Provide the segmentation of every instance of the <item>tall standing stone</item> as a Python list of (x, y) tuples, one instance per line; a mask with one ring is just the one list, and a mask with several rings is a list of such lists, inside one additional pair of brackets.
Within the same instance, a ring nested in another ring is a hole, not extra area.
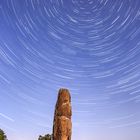
[(53, 140), (71, 140), (72, 126), (71, 118), (72, 114), (71, 103), (71, 97), (69, 92), (68, 89), (60, 89), (58, 94), (58, 98), (56, 103), (55, 110), (53, 126)]

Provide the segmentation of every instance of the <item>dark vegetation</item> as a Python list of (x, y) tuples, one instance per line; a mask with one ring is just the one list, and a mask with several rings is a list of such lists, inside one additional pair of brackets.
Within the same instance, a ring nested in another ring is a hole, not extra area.
[[(40, 135), (38, 139), (39, 140), (52, 140), (52, 135), (48, 134), (47, 134), (43, 136)], [(2, 129), (0, 129), (0, 140), (8, 140), (6, 135)]]
[(52, 135), (48, 134), (44, 136), (42, 136), (40, 135), (38, 139), (39, 140), (51, 140), (52, 139)]
[(0, 129), (0, 140), (7, 140), (7, 137), (2, 129)]

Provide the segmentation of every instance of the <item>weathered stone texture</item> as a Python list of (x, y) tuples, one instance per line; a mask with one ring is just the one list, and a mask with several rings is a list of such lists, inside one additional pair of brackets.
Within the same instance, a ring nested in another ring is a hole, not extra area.
[(71, 103), (71, 97), (69, 91), (66, 89), (60, 89), (58, 95), (57, 104), (56, 102), (55, 111), (54, 117), (53, 130), (53, 140), (71, 140), (72, 126), (71, 118), (72, 114)]

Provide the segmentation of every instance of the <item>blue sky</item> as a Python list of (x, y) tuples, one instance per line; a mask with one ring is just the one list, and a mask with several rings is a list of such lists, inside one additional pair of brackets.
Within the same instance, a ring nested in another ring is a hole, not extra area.
[(34, 140), (38, 138), (38, 135), (52, 132), (52, 128), (54, 111), (58, 90), (63, 87), (69, 89), (72, 97), (73, 120), (73, 129), (72, 140), (87, 140), (139, 140), (140, 136), (140, 81), (140, 0), (47, 0), (0, 0), (0, 127), (6, 132), (9, 140)]

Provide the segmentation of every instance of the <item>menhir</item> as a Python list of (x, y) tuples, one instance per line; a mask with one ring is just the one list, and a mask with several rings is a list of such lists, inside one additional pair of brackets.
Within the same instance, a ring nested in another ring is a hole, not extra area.
[(55, 110), (53, 126), (53, 140), (71, 140), (72, 126), (71, 118), (72, 114), (71, 103), (71, 97), (69, 92), (68, 89), (60, 89), (58, 95), (57, 104), (56, 102)]

